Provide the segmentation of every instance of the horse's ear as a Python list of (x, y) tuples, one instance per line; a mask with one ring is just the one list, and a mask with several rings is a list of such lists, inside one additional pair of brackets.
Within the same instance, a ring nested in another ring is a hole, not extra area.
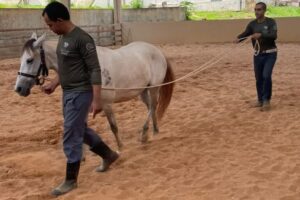
[(38, 40), (37, 39), (37, 33), (35, 32), (33, 32), (31, 38), (32, 39)]
[(41, 46), (43, 42), (46, 38), (46, 33), (45, 33), (37, 39), (33, 44), (33, 47), (36, 48)]

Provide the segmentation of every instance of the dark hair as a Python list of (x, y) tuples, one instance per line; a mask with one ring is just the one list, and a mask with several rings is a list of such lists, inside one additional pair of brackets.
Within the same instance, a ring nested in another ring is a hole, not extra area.
[(42, 16), (44, 16), (46, 14), (51, 21), (55, 21), (56, 22), (59, 18), (63, 20), (70, 20), (70, 14), (66, 6), (60, 2), (54, 1), (47, 5), (43, 11)]
[(264, 11), (265, 10), (266, 12), (267, 7), (266, 3), (262, 2), (259, 2), (255, 4), (257, 5), (261, 5)]

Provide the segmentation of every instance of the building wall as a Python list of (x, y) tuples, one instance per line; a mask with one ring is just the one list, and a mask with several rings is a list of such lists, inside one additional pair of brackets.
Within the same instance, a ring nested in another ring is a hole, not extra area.
[(123, 22), (153, 22), (174, 21), (185, 21), (186, 19), (185, 8), (167, 7), (165, 8), (155, 8), (135, 9), (126, 9), (122, 10), (121, 14), (121, 18)]
[[(219, 20), (215, 21), (202, 21), (194, 22), (196, 21), (174, 22), (146, 23), (123, 23), (123, 42), (128, 43), (135, 41), (144, 41), (157, 44), (164, 43), (218, 43), (231, 42), (235, 39), (237, 35), (243, 31), (250, 20)], [(278, 26), (278, 41), (283, 42), (300, 42), (300, 18), (280, 18), (276, 19)]]
[[(41, 14), (43, 10), (39, 9), (0, 9), (0, 58), (17, 57), (19, 56), (20, 50), (26, 40), (28, 40), (33, 31), (37, 31), (39, 35), (48, 29), (43, 21)], [(90, 33), (98, 45), (106, 45), (111, 44), (114, 40), (111, 33), (103, 33), (99, 34), (97, 27), (89, 27), (92, 26), (104, 26), (113, 24), (113, 10), (99, 10), (71, 10), (71, 16), (76, 25), (85, 27), (86, 31)], [(186, 20), (184, 8), (151, 8), (153, 9), (132, 10), (134, 9), (122, 10), (122, 17), (124, 22), (151, 22), (174, 21), (182, 21)], [(57, 38), (54, 34), (48, 31), (48, 37)], [(45, 28), (42, 30), (38, 29), (40, 28)]]
[[(25, 29), (30, 28), (45, 27), (41, 14), (42, 14), (42, 9), (0, 9), (0, 29)], [(124, 22), (131, 22), (138, 21), (149, 22), (172, 21), (182, 21), (186, 20), (185, 12), (185, 8), (160, 8), (138, 9), (126, 9), (121, 11), (121, 16)], [(106, 24), (113, 24), (113, 10), (108, 9), (94, 10), (89, 10), (75, 9), (71, 11), (71, 17), (74, 23), (81, 26), (86, 26)]]

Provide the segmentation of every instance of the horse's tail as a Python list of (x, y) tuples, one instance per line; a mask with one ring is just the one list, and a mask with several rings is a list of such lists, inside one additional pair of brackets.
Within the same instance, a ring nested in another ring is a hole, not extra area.
[[(158, 104), (157, 111), (157, 115), (159, 121), (163, 116), (166, 110), (170, 103), (172, 96), (174, 87), (174, 83), (172, 83), (161, 87), (159, 93)], [(163, 84), (164, 83), (168, 83), (171, 82), (175, 80), (175, 77), (170, 63), (168, 59), (166, 59), (167, 65), (167, 69)]]

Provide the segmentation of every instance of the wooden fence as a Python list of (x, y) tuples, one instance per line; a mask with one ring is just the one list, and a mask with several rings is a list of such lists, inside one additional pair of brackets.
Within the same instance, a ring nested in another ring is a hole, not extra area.
[[(11, 58), (20, 56), (21, 49), (24, 44), (30, 37), (33, 32), (36, 32), (39, 36), (46, 32), (48, 39), (58, 39), (58, 37), (47, 28), (43, 27), (44, 28), (24, 29), (6, 29), (0, 30), (0, 59)], [(93, 38), (97, 46), (109, 46), (122, 45), (122, 24), (112, 24), (110, 25), (88, 26), (81, 26), (81, 28), (89, 33)]]

